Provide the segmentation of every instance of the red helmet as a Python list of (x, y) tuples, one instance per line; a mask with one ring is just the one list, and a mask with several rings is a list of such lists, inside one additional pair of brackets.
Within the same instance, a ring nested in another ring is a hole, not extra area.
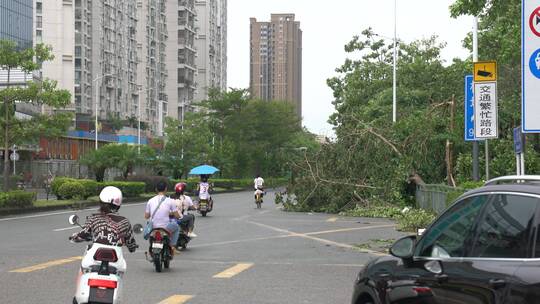
[(183, 193), (185, 191), (186, 187), (186, 183), (180, 182), (175, 185), (175, 192), (178, 194)]

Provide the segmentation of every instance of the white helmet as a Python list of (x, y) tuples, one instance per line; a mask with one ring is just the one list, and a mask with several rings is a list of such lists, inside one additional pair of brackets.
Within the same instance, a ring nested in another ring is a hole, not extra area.
[(103, 188), (99, 196), (101, 202), (106, 203), (107, 203), (120, 207), (123, 198), (121, 190), (116, 187), (112, 186), (108, 186), (104, 188)]

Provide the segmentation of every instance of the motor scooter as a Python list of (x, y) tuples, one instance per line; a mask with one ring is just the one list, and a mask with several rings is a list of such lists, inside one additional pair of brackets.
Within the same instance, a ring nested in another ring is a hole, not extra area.
[[(91, 243), (87, 248), (83, 257), (77, 280), (77, 288), (73, 300), (73, 304), (84, 304), (95, 303), (116, 304), (121, 303), (122, 277), (126, 270), (127, 266), (122, 251), (122, 247), (116, 246), (112, 246), (96, 243)], [(71, 215), (69, 218), (69, 224), (82, 227), (79, 223), (79, 219), (77, 215)], [(90, 239), (77, 239), (71, 241), (76, 243), (86, 241), (93, 241)]]
[[(154, 264), (156, 272), (162, 272), (163, 268), (168, 269), (171, 261), (173, 257), (173, 253), (170, 245), (170, 241), (171, 237), (166, 229), (160, 228), (153, 228), (148, 236), (149, 244), (149, 248), (147, 252), (145, 252), (146, 259), (150, 262)], [(141, 224), (137, 224), (133, 226), (133, 231), (137, 234), (142, 233), (144, 229)]]

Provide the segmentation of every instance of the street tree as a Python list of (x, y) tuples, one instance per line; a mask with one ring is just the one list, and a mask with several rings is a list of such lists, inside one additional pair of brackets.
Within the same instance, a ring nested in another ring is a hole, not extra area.
[[(19, 69), (27, 73), (31, 73), (40, 69), (42, 63), (53, 59), (51, 48), (41, 43), (32, 48), (22, 49), (18, 48), (15, 42), (0, 39), (0, 69), (5, 70), (7, 74), (7, 80), (6, 87), (0, 91), (0, 99), (2, 103), (1, 113), (2, 117), (1, 125), (2, 129), (2, 139), (4, 146), (4, 169), (3, 174), (4, 190), (8, 190), (9, 168), (9, 149), (12, 144), (19, 144), (31, 142), (41, 135), (50, 136), (56, 136), (65, 133), (71, 122), (71, 114), (60, 111), (70, 103), (71, 97), (69, 91), (57, 89), (57, 82), (45, 79), (37, 82), (30, 81), (24, 86), (11, 86), (10, 82), (13, 71)], [(53, 109), (53, 115), (36, 115), (29, 119), (20, 119), (14, 116), (16, 103), (29, 103), (40, 106), (44, 105)]]

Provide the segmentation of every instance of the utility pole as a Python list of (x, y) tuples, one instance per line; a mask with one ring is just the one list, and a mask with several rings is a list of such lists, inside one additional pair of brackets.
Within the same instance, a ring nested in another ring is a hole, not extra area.
[(393, 51), (393, 111), (392, 115), (393, 119), (393, 123), (395, 123), (397, 119), (397, 72), (396, 68), (397, 62), (397, 0), (394, 0), (394, 28)]
[[(472, 153), (473, 159), (473, 180), (475, 181), (479, 181), (479, 144), (477, 140), (473, 141), (473, 149)], [(473, 62), (477, 62), (478, 60), (478, 17), (476, 16), (474, 17), (473, 28)]]

